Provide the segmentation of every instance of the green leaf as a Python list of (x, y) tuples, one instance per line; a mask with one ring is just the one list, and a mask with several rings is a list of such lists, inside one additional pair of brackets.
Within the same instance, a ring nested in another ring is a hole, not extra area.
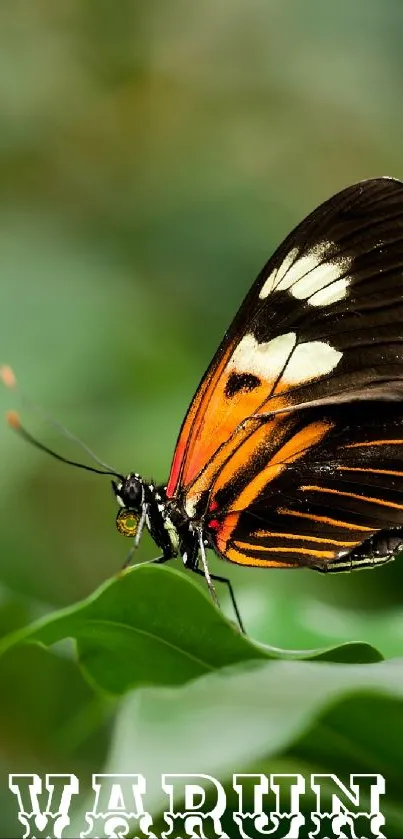
[(21, 823), (18, 819), (16, 803), (8, 788), (7, 774), (27, 766), (29, 772), (62, 771), (64, 766), (68, 766), (69, 770), (84, 777), (94, 771), (94, 766), (102, 765), (108, 753), (110, 722), (115, 702), (91, 689), (74, 663), (64, 656), (57, 656), (38, 646), (21, 645), (3, 656), (0, 666), (0, 741), (2, 745), (0, 760), (0, 837), (21, 837)]
[[(251, 606), (243, 610), (244, 619), (249, 629), (253, 630), (253, 635), (263, 642), (267, 639), (276, 646), (290, 648), (297, 642), (299, 647), (308, 648), (322, 647), (365, 639), (367, 643), (375, 645), (385, 658), (399, 657), (403, 650), (403, 611), (400, 607), (387, 609), (368, 605), (363, 609), (363, 601), (354, 595), (357, 578), (365, 583), (372, 575), (350, 575), (348, 582), (351, 586), (351, 605), (346, 607), (340, 585), (346, 581), (336, 579), (326, 580), (328, 587), (327, 596), (332, 596), (332, 602), (327, 602), (325, 590), (321, 585), (323, 579), (310, 575), (296, 574), (290, 582), (290, 575), (276, 578), (274, 586), (262, 585), (260, 591), (253, 591)], [(399, 566), (397, 561), (393, 569), (398, 572)], [(383, 578), (380, 570), (380, 586)], [(378, 578), (378, 572), (372, 577)]]
[[(147, 780), (147, 804), (153, 814), (162, 813), (166, 801), (161, 786), (161, 773), (203, 773), (211, 775), (229, 788), (233, 772), (247, 772), (267, 761), (264, 771), (277, 772), (277, 758), (290, 752), (293, 746), (301, 741), (305, 763), (296, 768), (308, 778), (311, 771), (338, 772), (340, 764), (335, 745), (335, 731), (339, 750), (344, 745), (343, 772), (379, 772), (385, 774), (387, 783), (402, 777), (403, 759), (399, 736), (403, 730), (403, 659), (366, 665), (351, 665), (328, 663), (284, 661), (258, 662), (207, 675), (187, 685), (163, 690), (144, 688), (126, 696), (120, 707), (111, 750), (105, 771), (113, 773), (143, 772)], [(382, 805), (396, 811), (402, 825), (401, 783), (390, 787)], [(368, 741), (368, 719), (365, 712), (367, 708), (382, 725), (382, 735)], [(355, 699), (356, 713), (353, 724), (341, 709)], [(396, 710), (390, 718), (383, 716), (384, 707), (389, 707), (392, 699)], [(309, 731), (309, 753), (302, 737)], [(392, 768), (390, 757), (391, 751), (394, 756)]]
[(209, 597), (191, 577), (172, 569), (147, 565), (133, 568), (108, 582), (90, 597), (80, 603), (46, 617), (4, 638), (0, 645), (0, 653), (24, 642), (35, 642), (48, 646), (70, 637), (76, 641), (79, 660), (89, 680), (109, 693), (120, 694), (137, 685), (149, 684), (179, 685), (204, 674), (230, 665), (259, 659), (288, 658), (320, 658), (350, 662), (378, 661), (381, 657), (374, 648), (364, 644), (345, 644), (336, 648), (302, 651), (285, 651), (255, 643), (245, 636), (213, 605)]

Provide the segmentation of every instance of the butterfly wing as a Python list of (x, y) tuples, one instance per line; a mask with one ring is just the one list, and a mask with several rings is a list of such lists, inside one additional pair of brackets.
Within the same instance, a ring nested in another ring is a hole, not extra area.
[(218, 508), (211, 520), (210, 535), (217, 553), (238, 564), (283, 567), (306, 565), (320, 570), (335, 564), (343, 571), (343, 558), (379, 531), (395, 529), (403, 525), (403, 421), (401, 404), (374, 401), (352, 403), (346, 412), (346, 405), (330, 407), (325, 411), (317, 408), (299, 411), (284, 424), (282, 441), (268, 460), (259, 466), (252, 477), (245, 472), (243, 483), (222, 483), (219, 490), (215, 485), (211, 503)]
[[(245, 524), (247, 514), (251, 520), (268, 505), (274, 486), (282, 501), (290, 497), (290, 486), (303, 466), (308, 469), (309, 482), (300, 485), (299, 505), (311, 505), (314, 491), (301, 488), (312, 485), (320, 452), (333, 451), (335, 434), (345, 427), (351, 430), (352, 402), (365, 403), (365, 412), (383, 409), (378, 423), (381, 430), (387, 422), (395, 401), (401, 398), (403, 379), (403, 305), (402, 282), (403, 260), (403, 184), (388, 177), (361, 182), (332, 197), (312, 213), (287, 238), (261, 272), (242, 305), (200, 385), (183, 424), (175, 452), (166, 495), (179, 501), (189, 517), (199, 519), (214, 514), (217, 521), (226, 522), (215, 542), (219, 552), (233, 560), (226, 537), (230, 533), (256, 539), (264, 546), (263, 528)], [(237, 516), (236, 529), (230, 527), (229, 516)], [(362, 542), (362, 533), (356, 532), (351, 542)], [(377, 464), (384, 456), (384, 451), (372, 458)], [(228, 504), (229, 487), (234, 499)]]

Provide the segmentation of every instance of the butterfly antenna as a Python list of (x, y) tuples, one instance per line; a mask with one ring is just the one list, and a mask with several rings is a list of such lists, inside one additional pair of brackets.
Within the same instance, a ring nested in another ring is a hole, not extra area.
[[(87, 445), (60, 423), (47, 415), (40, 407), (24, 396), (20, 395), (21, 401), (29, 407), (39, 413), (45, 421), (60, 432), (65, 437), (71, 440), (87, 453), (101, 468), (100, 469), (72, 460), (61, 455), (54, 451), (38, 440), (22, 425), (19, 414), (15, 411), (9, 411), (6, 415), (6, 419), (9, 426), (28, 442), (40, 450), (47, 453), (59, 461), (99, 474), (105, 474), (114, 476), (122, 480), (123, 476), (95, 455), (95, 454)], [(12, 368), (4, 364), (0, 369), (0, 378), (4, 385), (10, 389), (15, 389), (18, 384)]]

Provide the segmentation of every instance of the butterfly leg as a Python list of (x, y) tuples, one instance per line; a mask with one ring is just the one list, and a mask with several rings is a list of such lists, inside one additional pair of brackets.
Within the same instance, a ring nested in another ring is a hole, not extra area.
[(216, 606), (220, 609), (219, 603), (209, 570), (206, 555), (205, 547), (202, 534), (200, 531), (199, 536), (199, 541), (200, 557), (203, 568), (202, 573), (204, 576), (211, 596)]
[[(144, 562), (136, 563), (134, 567), (139, 565), (144, 566), (150, 564), (162, 564), (168, 561), (174, 557), (172, 557), (164, 554), (158, 557)], [(121, 570), (124, 571), (130, 564), (130, 562), (134, 553), (135, 546), (131, 548), (129, 553)]]
[(389, 531), (381, 531), (375, 534), (348, 554), (330, 562), (320, 568), (315, 569), (324, 572), (347, 572), (349, 571), (370, 568), (385, 564), (393, 560), (403, 548), (403, 528), (397, 528)]
[(134, 541), (133, 550), (137, 549), (140, 543), (140, 542), (146, 521), (147, 511), (147, 505), (143, 503), (140, 520), (137, 528), (137, 532)]
[(164, 554), (156, 558), (154, 558), (145, 562), (141, 563), (141, 565), (156, 564), (163, 564), (173, 558), (173, 557)]
[[(210, 578), (212, 581), (222, 583), (227, 585), (231, 601), (240, 631), (244, 634), (246, 634), (246, 632), (241, 618), (239, 609), (236, 600), (232, 585), (229, 579), (215, 574), (210, 574)], [(205, 578), (205, 574), (203, 569), (198, 568), (191, 569), (197, 574)]]
[(239, 627), (242, 633), (246, 635), (231, 583), (229, 579), (218, 575), (210, 574), (207, 561), (204, 542), (201, 533), (199, 537), (200, 557), (203, 568), (201, 569), (194, 565), (192, 569), (196, 573), (205, 578), (214, 603), (220, 608), (219, 603), (213, 583), (213, 581), (223, 583), (227, 585), (233, 607)]
[(129, 567), (131, 563), (136, 547), (135, 543), (134, 546), (133, 544), (128, 552), (124, 562), (122, 566), (122, 571)]
[(122, 567), (122, 570), (126, 569), (131, 563), (135, 552), (139, 545), (144, 528), (146, 520), (146, 515), (147, 509), (145, 504), (142, 509), (141, 515), (138, 526), (136, 535), (133, 543), (127, 555)]
[(240, 629), (243, 634), (247, 634), (246, 633), (241, 617), (231, 582), (228, 578), (217, 575), (211, 574), (211, 579), (215, 582), (219, 582), (227, 585), (228, 590), (231, 601), (236, 618)]

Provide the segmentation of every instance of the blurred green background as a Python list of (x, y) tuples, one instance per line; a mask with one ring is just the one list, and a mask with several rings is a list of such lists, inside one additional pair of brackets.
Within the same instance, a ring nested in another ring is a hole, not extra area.
[[(324, 3), (319, 0), (202, 0), (198, 3), (124, 0), (16, 0), (0, 4), (0, 357), (14, 367), (23, 391), (84, 440), (115, 468), (165, 481), (182, 418), (200, 378), (246, 291), (275, 246), (311, 209), (334, 192), (355, 181), (384, 174), (403, 177), (402, 139), (403, 7), (399, 0)], [(116, 506), (107, 480), (63, 466), (25, 445), (4, 424), (1, 433), (0, 629), (3, 634), (37, 616), (83, 597), (120, 568), (128, 545), (114, 528)], [(403, 652), (403, 563), (373, 572), (327, 579), (312, 573), (229, 569), (246, 626), (253, 637), (280, 647), (306, 648), (348, 640), (369, 640), (390, 656)], [(94, 694), (70, 660), (27, 649), (4, 676), (0, 704), (0, 763), (3, 771), (100, 771), (112, 729), (107, 704)], [(39, 438), (68, 456), (82, 458), (76, 448), (42, 421), (40, 415), (22, 407), (24, 421)], [(3, 785), (0, 791), (1, 836), (9, 836), (16, 804)], [(1, 408), (18, 407), (18, 398), (3, 390)], [(147, 536), (140, 550), (141, 559), (152, 557), (154, 549)], [(220, 574), (227, 569), (212, 557), (212, 567)]]

